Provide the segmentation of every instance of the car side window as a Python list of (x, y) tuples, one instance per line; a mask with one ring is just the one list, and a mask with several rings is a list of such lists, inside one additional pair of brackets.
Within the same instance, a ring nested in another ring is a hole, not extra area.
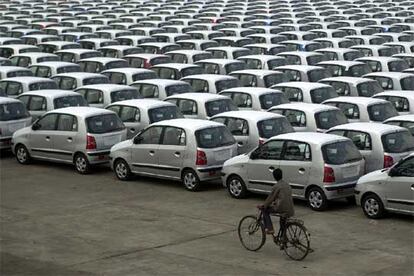
[(38, 121), (37, 123), (39, 126), (38, 130), (56, 130), (56, 124), (58, 116), (58, 114), (47, 114)]
[(178, 106), (180, 110), (183, 115), (197, 115), (198, 111), (197, 110), (197, 104), (195, 101), (184, 99), (178, 101)]
[(179, 128), (173, 127), (166, 127), (164, 133), (162, 143), (164, 145), (186, 146), (186, 136), (185, 131)]
[(61, 114), (58, 119), (57, 126), (57, 130), (60, 131), (77, 131), (77, 121), (76, 117), (71, 115), (65, 114)]
[(407, 159), (398, 165), (397, 166), (398, 176), (407, 177), (414, 177), (414, 157), (412, 157)]
[(140, 138), (141, 138), (140, 144), (159, 144), (160, 142), (161, 135), (163, 128), (164, 127), (151, 127), (147, 129), (144, 132), (140, 134)]
[(358, 106), (354, 104), (346, 103), (336, 103), (334, 106), (338, 107), (344, 114), (348, 119), (358, 119), (360, 118), (360, 114)]
[(20, 94), (23, 93), (23, 89), (21, 84), (17, 82), (8, 82), (8, 84), (6, 94), (9, 96), (15, 96)]
[(291, 141), (287, 141), (286, 144), (286, 149), (284, 153), (283, 158), (284, 160), (305, 161), (310, 161), (311, 159), (311, 153), (310, 146), (306, 143)]
[(257, 149), (255, 150), (254, 154), (257, 155), (258, 159), (273, 160), (280, 160), (281, 156), (283, 150), (284, 142), (283, 140), (273, 140), (275, 141), (270, 141), (265, 144)]
[(231, 97), (236, 106), (240, 108), (252, 108), (252, 98), (249, 94), (243, 93), (229, 93), (230, 95), (223, 94), (230, 97)]
[(198, 79), (191, 79), (188, 81), (192, 87), (195, 93), (196, 92), (208, 92), (209, 88), (207, 81)]
[(372, 150), (372, 146), (371, 137), (369, 134), (363, 132), (357, 131), (348, 131), (346, 136), (352, 140), (352, 141), (359, 150)]
[(31, 99), (28, 108), (28, 110), (33, 111), (46, 111), (47, 107), (46, 104), (46, 100), (44, 97), (36, 96), (31, 96)]
[(228, 118), (227, 123), (226, 122), (227, 127), (233, 135), (238, 136), (248, 136), (249, 134), (249, 128), (248, 123), (246, 120), (235, 118)]
[(120, 119), (124, 122), (140, 122), (140, 113), (139, 109), (134, 107), (128, 106), (123, 106), (118, 114), (119, 114)]
[(158, 88), (156, 85), (148, 84), (142, 84), (141, 83), (139, 92), (143, 97), (144, 98), (157, 98), (159, 97), (159, 93)]
[(304, 112), (297, 110), (285, 110), (283, 113), (283, 114), (288, 120), (293, 127), (306, 127), (306, 116)]
[(393, 88), (393, 82), (391, 78), (385, 77), (376, 77), (372, 78), (374, 79), (379, 82), (379, 83), (384, 90), (392, 90)]
[(303, 94), (301, 89), (292, 87), (283, 87), (279, 89), (285, 94), (289, 101), (294, 102), (303, 102)]
[(103, 95), (102, 91), (90, 89), (88, 90), (87, 90), (84, 97), (88, 104), (99, 104), (103, 103)]
[[(60, 78), (57, 78), (59, 86), (60, 89), (67, 90), (72, 90), (76, 88), (76, 80), (74, 78), (68, 77), (64, 77)], [(60, 81), (60, 85), (59, 83)]]
[(283, 70), (283, 71), (286, 75), (290, 82), (291, 81), (301, 81), (301, 76), (299, 71), (293, 70)]
[(51, 75), (50, 69), (48, 67), (42, 66), (38, 66), (38, 68), (36, 74), (37, 77), (44, 77), (49, 78)]

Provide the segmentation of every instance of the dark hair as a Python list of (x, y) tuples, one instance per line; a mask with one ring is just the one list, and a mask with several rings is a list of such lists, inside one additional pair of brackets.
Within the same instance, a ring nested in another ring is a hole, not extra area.
[(283, 177), (283, 173), (281, 169), (277, 168), (278, 169), (273, 170), (273, 176), (276, 181), (278, 181), (282, 179)]

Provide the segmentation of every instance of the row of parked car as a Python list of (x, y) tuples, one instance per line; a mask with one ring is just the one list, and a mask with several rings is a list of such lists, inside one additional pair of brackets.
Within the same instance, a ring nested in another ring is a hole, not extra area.
[(12, 3), (1, 3), (0, 34), (0, 93), (8, 97), (0, 98), (1, 148), (12, 148), (18, 162), (25, 164), (37, 159), (74, 164), (79, 173), (88, 173), (93, 165), (109, 162), (117, 177), (125, 181), (134, 174), (181, 180), (185, 188), (192, 191), (200, 189), (202, 182), (221, 178), (230, 195), (236, 198), (245, 197), (248, 192), (268, 193), (274, 183), (270, 172), (277, 167), (282, 168), (295, 196), (307, 200), (313, 210), (324, 210), (331, 199), (344, 198), (353, 201), (355, 197), (368, 217), (380, 217), (385, 209), (408, 213), (414, 213), (412, 197), (414, 170), (414, 90), (413, 21), (409, 3), (394, 2), (388, 8), (378, 3), (350, 3), (299, 1), (271, 2), (267, 1), (163, 2), (100, 1), (48, 2), (27, 1), (18, 13)]

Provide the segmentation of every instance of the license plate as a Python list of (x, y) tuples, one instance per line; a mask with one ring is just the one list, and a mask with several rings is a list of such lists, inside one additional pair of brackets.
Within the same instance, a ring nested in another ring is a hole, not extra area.
[(114, 136), (106, 137), (104, 139), (104, 145), (107, 146), (111, 146), (121, 141), (121, 136), (117, 135), (118, 136)]
[(354, 167), (343, 168), (342, 173), (343, 171), (343, 176), (344, 178), (348, 178), (358, 176), (359, 170), (357, 166), (352, 166)]
[(215, 157), (216, 161), (221, 161), (226, 160), (230, 158), (230, 150), (224, 150), (216, 152), (215, 153)]

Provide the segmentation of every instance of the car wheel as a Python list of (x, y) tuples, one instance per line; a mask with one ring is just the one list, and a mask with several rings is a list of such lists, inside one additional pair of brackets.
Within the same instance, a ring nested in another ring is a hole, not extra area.
[(15, 150), (16, 156), (16, 160), (21, 164), (25, 165), (30, 163), (31, 159), (29, 152), (25, 146), (23, 145), (18, 145)]
[(125, 181), (130, 179), (131, 177), (131, 171), (126, 161), (122, 159), (120, 159), (115, 162), (114, 169), (116, 175), (119, 180)]
[(383, 204), (381, 200), (377, 195), (373, 194), (368, 194), (370, 195), (365, 196), (362, 201), (361, 206), (363, 210), (365, 215), (369, 218), (373, 219), (377, 219), (383, 217), (384, 215), (384, 208)]
[(88, 174), (90, 171), (90, 165), (88, 160), (84, 154), (77, 154), (74, 159), (75, 167), (78, 173), (83, 174)]
[(308, 191), (307, 196), (308, 203), (310, 208), (316, 211), (322, 211), (326, 209), (327, 205), (327, 199), (324, 193), (320, 188), (316, 187), (313, 187)]
[(201, 185), (198, 175), (192, 170), (185, 170), (182, 175), (182, 181), (184, 185), (185, 188), (190, 191), (196, 191), (200, 189)]
[(241, 198), (245, 198), (247, 193), (247, 189), (244, 182), (239, 176), (233, 175), (232, 177), (231, 175), (227, 181), (227, 186), (229, 194), (234, 198), (241, 199)]

